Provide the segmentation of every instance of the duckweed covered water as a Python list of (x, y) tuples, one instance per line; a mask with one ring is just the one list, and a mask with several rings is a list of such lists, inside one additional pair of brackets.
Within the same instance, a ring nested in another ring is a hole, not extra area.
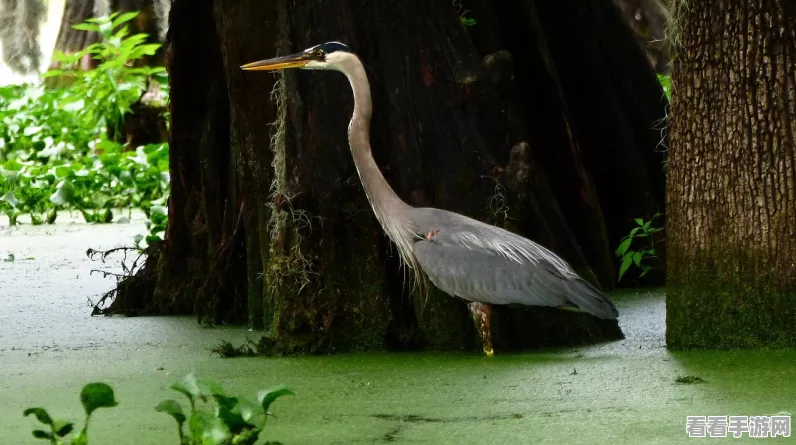
[[(96, 412), (90, 432), (92, 444), (176, 444), (173, 420), (151, 409), (162, 399), (180, 397), (166, 388), (170, 382), (191, 371), (219, 382), (229, 391), (253, 397), (258, 389), (281, 383), (289, 384), (298, 396), (281, 398), (273, 405), (266, 438), (289, 444), (421, 443), (436, 444), (550, 443), (579, 444), (666, 444), (697, 443), (684, 432), (686, 415), (762, 415), (796, 411), (796, 351), (761, 351), (667, 352), (664, 343), (664, 297), (661, 290), (647, 290), (615, 295), (626, 340), (588, 347), (496, 355), (492, 358), (466, 353), (386, 353), (346, 354), (326, 357), (222, 359), (208, 351), (223, 339), (238, 344), (255, 335), (237, 327), (199, 328), (192, 317), (154, 318), (90, 317), (84, 298), (106, 291), (113, 283), (87, 272), (98, 265), (84, 258), (85, 247), (107, 248), (127, 241), (142, 228), (137, 224), (103, 226), (63, 225), (53, 227), (0, 228), (0, 257), (15, 252), (14, 263), (0, 263), (0, 424), (5, 444), (37, 443), (30, 432), (36, 422), (21, 415), (26, 406), (44, 406), (58, 417), (82, 421), (78, 390), (89, 381), (103, 381), (114, 386), (120, 406)], [(789, 443), (792, 439), (767, 439), (764, 443)], [(736, 443), (752, 443), (752, 439), (723, 439)]]

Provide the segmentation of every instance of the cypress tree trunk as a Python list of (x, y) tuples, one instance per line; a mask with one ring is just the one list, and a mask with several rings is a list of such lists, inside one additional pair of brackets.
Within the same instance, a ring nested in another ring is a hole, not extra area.
[[(593, 0), (573, 18), (567, 6), (540, 8), (531, 0), (513, 0), (497, 5), (480, 0), (465, 4), (479, 24), (463, 27), (457, 8), (447, 2), (292, 0), (271, 2), (245, 1), (176, 0), (172, 8), (169, 44), (172, 119), (171, 150), (172, 186), (166, 241), (152, 256), (158, 272), (148, 276), (156, 291), (134, 305), (158, 313), (193, 311), (209, 322), (242, 322), (269, 331), (265, 348), (279, 353), (384, 348), (471, 349), (479, 345), (466, 305), (433, 289), (427, 296), (416, 293), (405, 283), (395, 253), (371, 211), (349, 153), (346, 131), (354, 103), (345, 76), (331, 72), (290, 71), (277, 75), (240, 71), (242, 63), (300, 50), (324, 41), (341, 40), (350, 45), (365, 62), (373, 91), (374, 113), (371, 136), (375, 159), (397, 193), (411, 205), (439, 207), (469, 215), (529, 236), (563, 255), (584, 277), (610, 290), (617, 279), (613, 249), (632, 226), (632, 217), (648, 217), (662, 209), (664, 184), (654, 122), (664, 116), (663, 95), (643, 52), (610, 0)], [(616, 322), (558, 310), (496, 308), (493, 339), (498, 350), (543, 345), (571, 344), (622, 337)], [(597, 74), (606, 81), (597, 92), (587, 92), (579, 73)], [(120, 293), (115, 304), (122, 309), (133, 296)], [(617, 186), (616, 176), (633, 180), (634, 187)], [(584, 56), (577, 64), (567, 58), (568, 50)], [(565, 39), (575, 29), (583, 38)], [(609, 132), (596, 126), (610, 121)]]
[(667, 181), (669, 249), (667, 295), (667, 342), (671, 348), (712, 347), (796, 346), (796, 187), (796, 94), (796, 5), (788, 0), (769, 0), (757, 2), (726, 0), (717, 2), (690, 2), (677, 8), (680, 50), (673, 69), (674, 99), (672, 103), (671, 139)]

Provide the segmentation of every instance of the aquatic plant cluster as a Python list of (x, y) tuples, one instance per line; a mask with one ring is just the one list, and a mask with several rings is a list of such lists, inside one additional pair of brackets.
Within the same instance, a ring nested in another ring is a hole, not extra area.
[[(177, 423), (179, 445), (251, 445), (257, 442), (265, 426), (271, 404), (280, 397), (294, 394), (288, 387), (281, 386), (259, 391), (256, 403), (248, 399), (229, 395), (215, 382), (201, 379), (190, 373), (181, 379), (172, 383), (169, 388), (186, 396), (190, 405), (190, 412), (186, 413), (180, 403), (172, 399), (164, 400), (155, 407), (155, 411), (170, 415)], [(118, 405), (112, 388), (103, 382), (85, 384), (80, 394), (80, 401), (84, 408), (86, 418), (83, 428), (66, 443), (64, 438), (74, 431), (74, 423), (63, 420), (54, 420), (44, 408), (39, 407), (29, 408), (24, 411), (24, 416), (34, 415), (39, 422), (48, 427), (49, 431), (37, 429), (33, 431), (33, 437), (45, 440), (54, 445), (85, 445), (89, 443), (87, 431), (92, 412), (100, 408), (111, 408)], [(197, 406), (199, 402), (214, 408), (210, 410)], [(185, 429), (186, 421), (188, 425), (187, 435)]]
[[(114, 220), (113, 208), (141, 208), (147, 214), (149, 234), (137, 236), (136, 243), (150, 244), (162, 238), (166, 220), (166, 204), (170, 184), (167, 142), (134, 147), (121, 140), (120, 129), (124, 119), (152, 82), (157, 82), (160, 100), (166, 100), (169, 92), (163, 67), (134, 67), (133, 62), (156, 51), (160, 45), (144, 43), (145, 34), (130, 35), (126, 25), (138, 13), (129, 13), (90, 20), (74, 28), (97, 31), (103, 37), (102, 41), (72, 55), (58, 54), (54, 58), (61, 63), (61, 68), (49, 71), (43, 76), (66, 81), (67, 87), (49, 87), (45, 85), (13, 85), (0, 88), (0, 209), (11, 225), (20, 223), (20, 216), (29, 215), (31, 224), (55, 223), (60, 210), (77, 211), (90, 223), (108, 223)], [(100, 62), (96, 69), (84, 71), (77, 66), (83, 56), (90, 56)]]

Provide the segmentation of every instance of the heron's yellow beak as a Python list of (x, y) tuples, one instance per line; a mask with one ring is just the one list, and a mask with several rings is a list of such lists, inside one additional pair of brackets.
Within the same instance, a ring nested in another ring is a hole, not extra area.
[(311, 61), (315, 59), (312, 54), (303, 52), (294, 54), (270, 59), (252, 62), (241, 66), (240, 68), (244, 70), (260, 70), (275, 71), (292, 68), (300, 68), (306, 65)]

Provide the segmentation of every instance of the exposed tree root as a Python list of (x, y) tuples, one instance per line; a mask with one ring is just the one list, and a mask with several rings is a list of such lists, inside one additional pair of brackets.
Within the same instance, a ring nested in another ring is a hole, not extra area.
[(259, 354), (259, 349), (258, 344), (247, 338), (247, 342), (238, 347), (233, 346), (230, 342), (222, 340), (220, 344), (211, 350), (211, 352), (219, 355), (220, 357), (225, 358), (245, 356), (255, 356)]
[(98, 258), (103, 264), (111, 254), (123, 252), (124, 256), (121, 262), (122, 274), (96, 269), (90, 273), (101, 273), (105, 277), (111, 276), (117, 279), (117, 286), (105, 294), (95, 303), (88, 301), (93, 307), (92, 315), (107, 315), (121, 314), (129, 316), (143, 315), (152, 312), (151, 296), (153, 293), (157, 277), (156, 267), (163, 249), (163, 241), (150, 245), (139, 254), (129, 267), (127, 261), (129, 252), (139, 250), (132, 247), (122, 247), (101, 251), (89, 248), (86, 253), (89, 258), (96, 261)]

